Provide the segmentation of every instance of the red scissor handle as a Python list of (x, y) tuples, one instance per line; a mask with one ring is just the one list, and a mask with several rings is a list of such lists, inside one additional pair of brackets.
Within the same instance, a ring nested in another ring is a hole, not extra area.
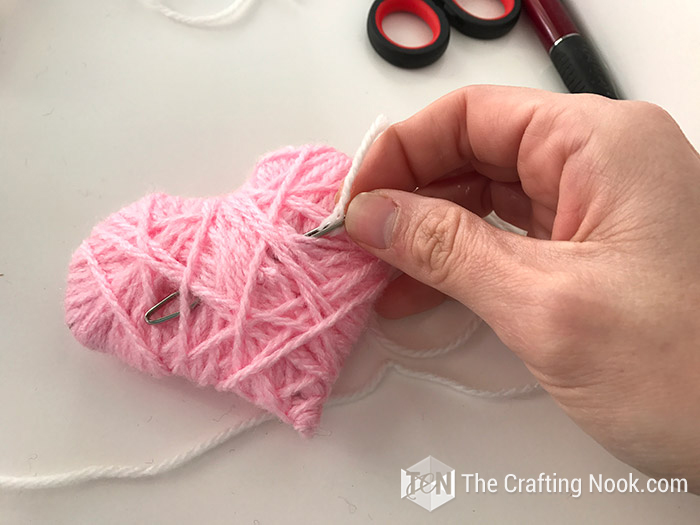
[(481, 39), (493, 39), (504, 35), (510, 31), (518, 21), (522, 7), (522, 0), (500, 0), (505, 10), (504, 14), (498, 17), (489, 19), (480, 18), (467, 11), (458, 3), (454, 0), (440, 0), (441, 6), (445, 11), (450, 22), (457, 30), (469, 36)]
[[(444, 52), (449, 41), (450, 28), (446, 13), (430, 0), (376, 0), (370, 10), (367, 23), (368, 36), (372, 45), (379, 55), (389, 62), (397, 66), (405, 68), (419, 68), (435, 62)], [(428, 44), (417, 47), (410, 47), (404, 46), (392, 40), (384, 31), (382, 25), (385, 18), (389, 15), (398, 12), (405, 12), (413, 14), (422, 19), (431, 29), (433, 37)]]
[[(405, 68), (416, 68), (428, 65), (436, 61), (445, 51), (449, 41), (450, 23), (459, 31), (469, 36), (482, 39), (491, 39), (499, 37), (510, 31), (516, 24), (522, 8), (522, 0), (500, 0), (506, 12), (499, 17), (488, 19), (478, 17), (470, 13), (454, 0), (414, 0), (375, 0), (370, 10), (367, 23), (368, 36), (372, 45), (379, 55), (392, 64)], [(423, 20), (431, 29), (433, 37), (429, 43), (418, 47), (406, 47), (392, 40), (384, 31), (382, 25), (385, 18), (395, 12), (404, 12), (414, 14)]]

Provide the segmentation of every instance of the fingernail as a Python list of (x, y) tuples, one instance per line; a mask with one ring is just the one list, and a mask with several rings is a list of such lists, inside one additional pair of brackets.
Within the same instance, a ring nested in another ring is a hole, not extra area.
[(345, 225), (348, 234), (355, 240), (378, 249), (384, 249), (390, 246), (397, 208), (393, 200), (389, 198), (376, 193), (361, 193), (352, 200), (347, 211)]

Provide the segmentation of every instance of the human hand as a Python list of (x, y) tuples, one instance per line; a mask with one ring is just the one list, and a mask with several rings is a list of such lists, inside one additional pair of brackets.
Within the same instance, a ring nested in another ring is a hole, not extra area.
[[(544, 387), (576, 423), (618, 458), (654, 477), (685, 477), (690, 489), (700, 493), (700, 237), (696, 234), (700, 219), (700, 158), (669, 115), (652, 104), (609, 100), (594, 95), (562, 95), (527, 89), (474, 86), (447, 95), (411, 118), (388, 129), (372, 147), (356, 179), (346, 219), (346, 231), (361, 246), (405, 273), (389, 285), (377, 308), (384, 317), (402, 317), (437, 305), (447, 295), (467, 305), (490, 325), (503, 342), (520, 357)], [(527, 238), (499, 230), (479, 218), (493, 211), (505, 220), (529, 232)]]

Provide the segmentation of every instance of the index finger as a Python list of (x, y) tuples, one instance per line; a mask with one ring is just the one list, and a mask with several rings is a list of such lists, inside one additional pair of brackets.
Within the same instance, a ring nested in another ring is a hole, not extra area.
[[(554, 121), (558, 108), (564, 107), (563, 95), (533, 89), (490, 86), (471, 86), (450, 93), (408, 119), (392, 126), (380, 136), (368, 153), (353, 184), (352, 195), (381, 188), (398, 189), (412, 191), (455, 171), (471, 168), (490, 178), (504, 182), (518, 181), (519, 155), (524, 136), (533, 123), (537, 124), (535, 133), (544, 133), (548, 124)], [(560, 163), (546, 163), (537, 174), (556, 183), (566, 156), (562, 150)]]

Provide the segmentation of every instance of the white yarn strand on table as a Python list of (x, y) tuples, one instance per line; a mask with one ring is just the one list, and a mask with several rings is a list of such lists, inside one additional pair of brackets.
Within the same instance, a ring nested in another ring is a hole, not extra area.
[(196, 16), (184, 14), (169, 7), (160, 0), (140, 0), (146, 7), (159, 13), (168, 18), (180, 23), (194, 27), (209, 28), (226, 26), (235, 22), (243, 16), (254, 0), (235, 0), (226, 7), (215, 13), (208, 15), (200, 15)]
[[(0, 489), (13, 490), (34, 490), (66, 487), (93, 481), (105, 480), (149, 478), (164, 474), (190, 463), (212, 450), (237, 436), (275, 418), (270, 414), (263, 414), (218, 433), (212, 437), (173, 457), (148, 466), (121, 466), (117, 465), (91, 466), (64, 473), (30, 476), (16, 476), (0, 475)], [(329, 407), (351, 403), (362, 399), (376, 390), (391, 370), (403, 376), (440, 385), (466, 396), (492, 400), (500, 400), (525, 397), (542, 389), (537, 382), (516, 387), (493, 391), (469, 388), (453, 380), (432, 374), (413, 371), (398, 364), (389, 362), (385, 364), (369, 382), (361, 390), (347, 395), (331, 398), (326, 406)]]

